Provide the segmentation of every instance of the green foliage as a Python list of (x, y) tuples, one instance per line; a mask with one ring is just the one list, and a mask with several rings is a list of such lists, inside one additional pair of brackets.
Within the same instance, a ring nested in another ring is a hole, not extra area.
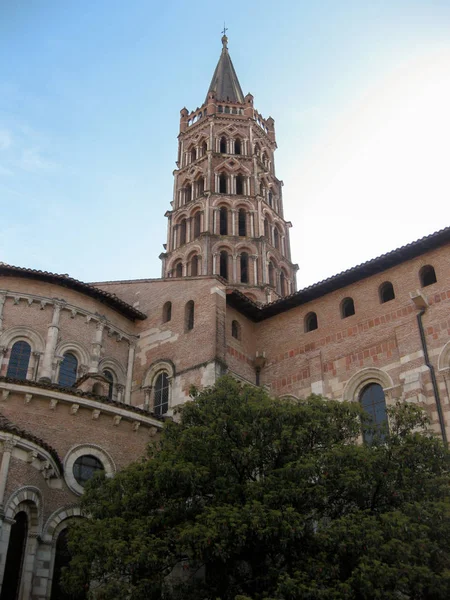
[(159, 444), (151, 446), (147, 458), (124, 469), (112, 479), (96, 478), (90, 483), (83, 498), (83, 509), (91, 516), (71, 529), (70, 544), (74, 557), (64, 579), (69, 590), (77, 591), (90, 581), (90, 597), (100, 599), (163, 600), (375, 600), (437, 600), (450, 598), (450, 481), (448, 452), (430, 431), (422, 411), (405, 403), (389, 410), (390, 435), (377, 435), (370, 446), (360, 444), (361, 426), (368, 427), (357, 403), (326, 401), (314, 395), (302, 402), (270, 399), (261, 389), (244, 386), (225, 376), (212, 388), (199, 393), (180, 410), (178, 423), (167, 422)]

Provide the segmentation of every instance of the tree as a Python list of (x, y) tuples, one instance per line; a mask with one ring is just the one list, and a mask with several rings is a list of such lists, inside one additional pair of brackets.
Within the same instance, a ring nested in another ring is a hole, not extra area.
[(96, 478), (88, 485), (82, 504), (91, 517), (74, 526), (70, 534), (73, 559), (64, 579), (72, 592), (81, 589), (89, 579), (92, 598), (104, 599), (225, 600), (300, 600), (448, 599), (450, 595), (450, 480), (448, 452), (428, 428), (426, 416), (416, 407), (405, 403), (389, 410), (389, 433), (375, 431), (371, 445), (361, 444), (361, 429), (370, 427), (357, 403), (329, 401), (313, 395), (304, 401), (271, 399), (260, 389), (242, 385), (225, 376), (213, 388), (205, 390), (181, 409), (178, 422), (167, 422), (159, 443), (150, 447), (148, 457), (122, 470), (112, 479)]

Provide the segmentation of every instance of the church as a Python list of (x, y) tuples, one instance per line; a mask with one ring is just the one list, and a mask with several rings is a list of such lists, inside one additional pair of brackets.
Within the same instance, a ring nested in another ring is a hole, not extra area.
[(60, 587), (61, 568), (67, 563), (66, 527), (82, 516), (78, 503), (86, 482), (100, 468), (109, 476), (144, 454), (148, 442), (158, 436), (165, 420), (173, 417), (175, 407), (189, 400), (191, 386), (208, 387), (226, 372), (244, 383), (264, 387), (272, 396), (300, 399), (314, 393), (333, 399), (360, 402), (378, 424), (386, 420), (386, 406), (407, 401), (426, 408), (436, 433), (446, 442), (450, 434), (450, 227), (298, 291), (290, 249), (290, 222), (284, 218), (282, 183), (275, 173), (274, 156), (277, 146), (274, 118), (261, 116), (250, 93), (244, 96), (228, 50), (228, 39), (224, 34), (220, 57), (200, 109), (181, 109), (173, 198), (167, 211), (167, 237), (162, 255), (162, 278), (84, 283), (68, 276), (0, 263), (0, 583), (0, 600), (58, 600), (66, 597)]

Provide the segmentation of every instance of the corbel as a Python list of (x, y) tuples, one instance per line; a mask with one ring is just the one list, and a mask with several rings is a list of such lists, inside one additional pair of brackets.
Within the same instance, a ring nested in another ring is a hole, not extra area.
[(75, 415), (76, 415), (79, 409), (80, 405), (76, 403), (73, 403), (71, 406), (70, 410), (70, 414)]
[(29, 394), (25, 394), (24, 401), (25, 404), (29, 404), (31, 401), (33, 397), (33, 395), (28, 393)]
[(137, 432), (138, 431), (140, 426), (140, 422), (136, 421), (135, 421), (132, 426), (133, 431)]
[(51, 399), (50, 402), (49, 406), (50, 410), (55, 410), (56, 407), (58, 403), (58, 400), (56, 399)]
[(10, 391), (8, 390), (3, 390), (2, 393), (2, 400), (7, 400), (10, 394)]
[(38, 458), (38, 453), (36, 450), (32, 450), (27, 453), (27, 463), (31, 463), (36, 459)]
[(113, 422), (114, 426), (119, 426), (122, 419), (122, 417), (118, 415), (116, 415), (115, 417), (114, 415)]
[(100, 409), (93, 409), (92, 412), (92, 418), (93, 420), (97, 420), (99, 418), (101, 411)]

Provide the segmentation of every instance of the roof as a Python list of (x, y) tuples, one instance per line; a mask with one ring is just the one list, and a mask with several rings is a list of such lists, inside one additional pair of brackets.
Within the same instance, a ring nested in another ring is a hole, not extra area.
[(0, 413), (0, 431), (6, 432), (28, 440), (34, 442), (49, 453), (55, 461), (61, 473), (63, 472), (63, 466), (56, 450), (51, 446), (38, 437), (19, 427), (13, 423), (6, 417)]
[(230, 305), (255, 322), (261, 321), (321, 297), (332, 292), (384, 271), (446, 244), (450, 242), (450, 226), (413, 242), (356, 266), (331, 277), (296, 292), (288, 296), (266, 305), (260, 306), (248, 298), (241, 292), (234, 290), (227, 295), (227, 301)]
[(84, 283), (66, 275), (57, 274), (45, 271), (19, 267), (6, 264), (7, 263), (0, 263), (0, 276), (13, 276), (44, 281), (75, 290), (85, 295), (93, 298), (113, 309), (124, 316), (133, 321), (137, 319), (142, 320), (148, 318), (145, 314), (123, 301), (115, 294), (107, 292), (90, 284)]
[(223, 48), (209, 87), (207, 96), (205, 102), (207, 102), (209, 93), (214, 91), (216, 95), (216, 99), (220, 101), (226, 101), (244, 103), (244, 96), (240, 85), (232, 62), (227, 47), (228, 38), (224, 35), (222, 39)]

